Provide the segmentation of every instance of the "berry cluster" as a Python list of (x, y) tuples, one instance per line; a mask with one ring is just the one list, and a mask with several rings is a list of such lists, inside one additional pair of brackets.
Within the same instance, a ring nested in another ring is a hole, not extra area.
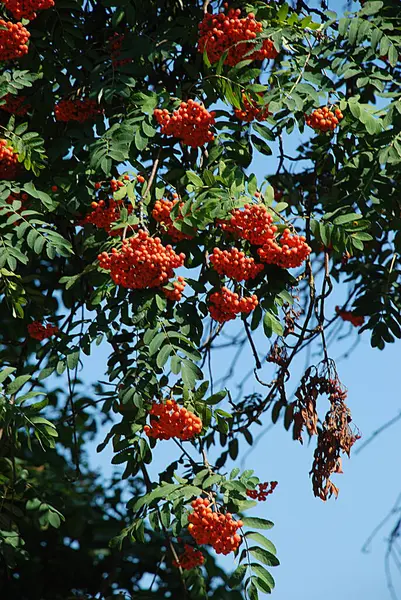
[(131, 58), (120, 59), (121, 49), (125, 38), (125, 34), (121, 33), (114, 32), (114, 33), (108, 40), (111, 53), (112, 65), (116, 68), (132, 62)]
[(311, 248), (306, 243), (305, 237), (292, 234), (289, 229), (285, 229), (278, 243), (275, 239), (267, 240), (262, 247), (258, 249), (258, 253), (262, 261), (269, 264), (274, 264), (283, 268), (292, 268), (300, 266), (304, 262), (311, 252)]
[[(166, 199), (157, 200), (152, 211), (153, 218), (163, 226), (167, 233), (175, 243), (183, 240), (193, 239), (190, 235), (184, 233), (175, 228), (172, 220), (170, 214), (175, 205), (179, 202), (177, 195), (173, 193), (173, 201)], [(177, 220), (181, 220), (183, 216), (178, 216)], [(180, 207), (182, 207), (184, 203), (180, 203)]]
[(256, 101), (250, 100), (246, 97), (245, 93), (242, 93), (242, 103), (243, 107), (242, 109), (234, 108), (235, 115), (238, 119), (246, 122), (250, 122), (254, 120), (265, 121), (270, 114), (271, 114), (268, 109), (268, 105), (263, 107), (256, 103)]
[(333, 113), (330, 109), (326, 106), (315, 110), (309, 115), (305, 116), (305, 121), (307, 125), (316, 130), (323, 131), (321, 132), (333, 131), (336, 127), (339, 121), (343, 119), (343, 115), (340, 109), (337, 108)]
[(12, 180), (15, 179), (19, 170), (18, 154), (16, 152), (12, 147), (8, 145), (8, 141), (4, 139), (0, 139), (0, 179)]
[(28, 48), (27, 44), (30, 34), (26, 28), (20, 22), (14, 23), (0, 19), (0, 61), (14, 60), (23, 56), (28, 53)]
[[(24, 193), (21, 194), (11, 193), (6, 200), (6, 203), (10, 205), (15, 201), (17, 201), (21, 202), (21, 207), (15, 212), (20, 213), (27, 207), (24, 205), (28, 199), (29, 198), (28, 194)], [(14, 227), (18, 225), (20, 221), (18, 220), (19, 221), (14, 221), (13, 225)], [(7, 217), (10, 216), (16, 213), (8, 212), (6, 215)]]
[(187, 529), (198, 544), (208, 544), (212, 546), (217, 554), (222, 554), (226, 555), (236, 550), (239, 546), (241, 542), (241, 537), (236, 531), (243, 526), (242, 521), (233, 519), (230, 513), (213, 512), (209, 500), (199, 498), (190, 503), (194, 511), (188, 515), (189, 524)]
[(167, 400), (166, 403), (162, 403), (154, 402), (150, 410), (150, 425), (145, 425), (144, 431), (147, 436), (155, 439), (164, 440), (168, 440), (172, 438), (178, 438), (183, 441), (191, 439), (200, 433), (202, 429), (202, 420), (194, 414), (183, 407), (180, 408), (178, 404), (173, 400)]
[(154, 109), (154, 115), (158, 123), (161, 127), (161, 132), (166, 135), (170, 135), (181, 140), (183, 144), (196, 148), (214, 140), (214, 135), (210, 128), (215, 122), (214, 113), (209, 113), (204, 106), (190, 99), (188, 102), (181, 102), (180, 107), (171, 113), (166, 109)]
[(247, 240), (252, 244), (257, 245), (262, 245), (268, 240), (274, 238), (277, 228), (273, 223), (273, 218), (264, 205), (258, 204), (246, 204), (243, 209), (238, 209), (232, 210), (230, 221), (218, 221), (218, 223), (223, 230), (227, 232), (233, 233), (236, 237)]
[(338, 306), (335, 307), (336, 312), (340, 317), (343, 321), (350, 322), (355, 327), (359, 327), (363, 325), (365, 320), (363, 316), (357, 315), (356, 316), (353, 312), (342, 309)]
[(0, 110), (19, 116), (24, 116), (29, 111), (31, 107), (26, 101), (26, 96), (20, 96), (18, 97), (10, 94), (6, 94), (5, 96), (0, 99), (6, 103), (0, 105)]
[(166, 287), (162, 288), (162, 290), (167, 299), (173, 302), (177, 302), (181, 300), (183, 291), (186, 285), (184, 278), (185, 277), (179, 276), (176, 281), (171, 283), (172, 289), (170, 287)]
[(196, 549), (188, 544), (184, 544), (184, 552), (179, 556), (178, 561), (174, 560), (172, 566), (179, 567), (184, 570), (189, 570), (204, 564), (205, 559), (201, 551)]
[(153, 238), (145, 230), (140, 230), (137, 235), (123, 241), (121, 249), (112, 248), (111, 254), (104, 252), (98, 255), (99, 264), (101, 268), (110, 271), (111, 277), (115, 283), (129, 289), (143, 289), (163, 286), (174, 274), (173, 269), (183, 266), (185, 258), (185, 253), (176, 254), (171, 245), (163, 246), (159, 237)]
[(31, 338), (41, 341), (47, 338), (51, 337), (59, 331), (58, 326), (53, 326), (49, 324), (44, 325), (38, 321), (34, 321), (26, 327)]
[(249, 280), (254, 278), (263, 270), (264, 266), (255, 262), (255, 260), (251, 257), (246, 257), (244, 252), (240, 251), (235, 247), (230, 250), (225, 250), (223, 251), (218, 248), (214, 248), (210, 257), (210, 261), (216, 271), (220, 274), (228, 277), (237, 281)]
[(279, 482), (275, 481), (271, 482), (258, 483), (259, 490), (256, 489), (254, 490), (247, 489), (246, 493), (249, 498), (256, 499), (259, 501), (266, 501), (268, 495), (272, 494), (277, 486)]
[(235, 319), (237, 314), (242, 313), (248, 314), (258, 306), (258, 300), (256, 295), (240, 298), (238, 294), (230, 291), (224, 286), (221, 291), (211, 294), (210, 299), (209, 312), (212, 318), (219, 323), (223, 323)]
[(65, 99), (58, 102), (55, 106), (54, 111), (56, 120), (64, 122), (75, 121), (82, 123), (95, 117), (103, 112), (96, 101), (88, 98), (82, 99), (75, 98), (77, 99)]
[(54, 0), (2, 0), (2, 2), (5, 6), (7, 10), (11, 12), (16, 19), (26, 19), (31, 20), (35, 19), (37, 15), (36, 11), (48, 9), (54, 7)]
[[(110, 197), (107, 202), (103, 200), (96, 202), (92, 202), (91, 206), (94, 210), (87, 215), (80, 223), (82, 225), (89, 223), (100, 229), (104, 229), (110, 236), (117, 236), (122, 234), (123, 229), (111, 230), (112, 226), (120, 217), (121, 210), (124, 206), (124, 201), (117, 201)], [(128, 214), (132, 214), (133, 208), (129, 203), (126, 207), (128, 211)]]
[(263, 28), (262, 23), (255, 20), (255, 15), (251, 13), (241, 19), (241, 9), (230, 9), (226, 14), (222, 12), (215, 14), (206, 13), (202, 21), (199, 25), (198, 51), (202, 53), (206, 50), (209, 60), (212, 64), (218, 61), (224, 52), (228, 50), (224, 63), (232, 67), (243, 60), (255, 60), (274, 59), (278, 54), (272, 41), (267, 39), (261, 40), (262, 47), (252, 53), (257, 35), (261, 33)]

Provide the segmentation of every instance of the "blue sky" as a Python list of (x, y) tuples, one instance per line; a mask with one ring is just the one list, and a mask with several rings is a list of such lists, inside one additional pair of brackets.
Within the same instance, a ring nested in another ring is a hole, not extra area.
[[(289, 600), (295, 598), (314, 600), (352, 600), (359, 598), (373, 600), (390, 598), (386, 583), (384, 568), (384, 556), (387, 538), (394, 522), (390, 520), (374, 540), (369, 553), (362, 553), (361, 548), (373, 529), (392, 507), (401, 489), (398, 468), (394, 469), (394, 457), (400, 449), (401, 420), (358, 454), (343, 460), (344, 475), (338, 475), (335, 482), (340, 488), (339, 498), (325, 503), (313, 496), (309, 474), (315, 444), (302, 446), (293, 440), (280, 423), (268, 430), (251, 452), (242, 445), (238, 466), (255, 469), (257, 475), (263, 480), (279, 480), (279, 485), (267, 502), (259, 504), (251, 513), (271, 519), (277, 525), (268, 533), (277, 548), (281, 566), (272, 570), (276, 583), (275, 600)], [(349, 357), (338, 363), (339, 376), (348, 390), (348, 404), (352, 411), (354, 421), (362, 432), (361, 444), (375, 429), (401, 411), (396, 374), (399, 364), (399, 348), (395, 345), (387, 346), (383, 352), (371, 349), (368, 331), (360, 336), (360, 343)], [(89, 384), (102, 378), (106, 367), (108, 348), (102, 344), (85, 362), (85, 382)], [(157, 472), (176, 456), (176, 446), (166, 441), (157, 445), (152, 471), (156, 479)], [(330, 355), (334, 358), (342, 355), (356, 340), (357, 330), (345, 328), (346, 338), (330, 347)], [(275, 171), (277, 160), (274, 155), (269, 158), (257, 158), (252, 169), (261, 180), (269, 172)], [(92, 465), (101, 469), (106, 475), (110, 474), (111, 447), (98, 456), (93, 445), (90, 455)], [(252, 356), (248, 347), (238, 366), (233, 379), (233, 386), (253, 365)], [(346, 289), (340, 286), (327, 303), (328, 314), (346, 298)], [(294, 389), (305, 366), (305, 356), (296, 361), (291, 381)], [(216, 378), (222, 365), (228, 365), (232, 355), (229, 351), (223, 351), (213, 366)], [(292, 155), (301, 138), (294, 131), (285, 150)], [(268, 351), (269, 342), (260, 335), (255, 338), (261, 353)], [(341, 12), (344, 2), (330, 0), (329, 9)], [(255, 430), (255, 436), (270, 425), (270, 416), (266, 414), (263, 427)], [(395, 588), (401, 590), (401, 580), (393, 567)], [(234, 568), (233, 561), (229, 558), (223, 561), (227, 568)], [(246, 391), (260, 390), (252, 381)], [(273, 371), (266, 367), (266, 376)]]

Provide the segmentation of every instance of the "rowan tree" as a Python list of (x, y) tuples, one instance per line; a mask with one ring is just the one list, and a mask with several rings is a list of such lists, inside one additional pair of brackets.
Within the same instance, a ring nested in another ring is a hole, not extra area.
[[(279, 564), (273, 542), (261, 533), (274, 525), (269, 519), (269, 496), (277, 486), (270, 473), (228, 468), (266, 422), (282, 423), (296, 441), (310, 440), (316, 446), (310, 475), (314, 495), (322, 500), (339, 495), (336, 478), (359, 435), (346, 402), (348, 394), (330, 354), (330, 343), (341, 334), (370, 336), (372, 347), (382, 350), (401, 336), (400, 254), (401, 74), (401, 6), (397, 0), (354, 2), (345, 16), (302, 2), (237, 2), (162, 0), (2, 0), (0, 27), (0, 298), (2, 319), (0, 345), (1, 591), (6, 598), (51, 600), (73, 598), (223, 598), (255, 600), (275, 587), (270, 568)], [(232, 370), (213, 381), (211, 366), (221, 340), (252, 355), (255, 393), (234, 394)], [(124, 468), (108, 482), (90, 469), (86, 448), (107, 427), (108, 434), (97, 450), (113, 445), (113, 463)], [(84, 386), (85, 357), (100, 343), (109, 348), (107, 371), (92, 390)], [(319, 357), (301, 377), (294, 395), (286, 389), (294, 360), (312, 344)], [(148, 473), (155, 449), (168, 440), (175, 444), (177, 458), (154, 478)], [(330, 313), (325, 300), (337, 289), (345, 301)], [(220, 553), (233, 559), (230, 573), (223, 570), (216, 558)], [(265, 172), (254, 174), (256, 158), (269, 157)], [(302, 142), (296, 151), (288, 151), (289, 138), (302, 134)], [(252, 508), (264, 501), (264, 518), (252, 516)]]

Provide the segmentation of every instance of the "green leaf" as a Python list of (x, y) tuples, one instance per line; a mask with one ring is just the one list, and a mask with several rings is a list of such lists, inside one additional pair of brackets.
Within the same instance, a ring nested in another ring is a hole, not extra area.
[(203, 374), (199, 367), (188, 359), (183, 359), (181, 363), (181, 373), (184, 384), (190, 389), (194, 388), (197, 380), (203, 379)]
[(0, 373), (0, 383), (3, 383), (6, 378), (12, 373), (16, 370), (16, 367), (5, 367)]
[(261, 546), (262, 546), (274, 555), (276, 554), (276, 549), (272, 542), (260, 533), (250, 531), (252, 532), (246, 532), (245, 537), (253, 540), (259, 544)]
[(6, 389), (6, 393), (10, 395), (15, 393), (25, 385), (25, 383), (31, 379), (31, 374), (26, 374), (28, 375), (22, 375), (17, 377), (8, 385)]
[(276, 556), (267, 550), (259, 547), (253, 547), (249, 549), (250, 553), (258, 560), (269, 566), (277, 566), (280, 564)]
[(275, 524), (270, 521), (262, 518), (256, 517), (244, 517), (242, 520), (245, 527), (250, 527), (258, 529), (271, 529), (274, 525)]
[(245, 576), (247, 570), (247, 566), (245, 565), (239, 565), (236, 569), (231, 575), (228, 581), (228, 584), (230, 588), (234, 588), (239, 587)]

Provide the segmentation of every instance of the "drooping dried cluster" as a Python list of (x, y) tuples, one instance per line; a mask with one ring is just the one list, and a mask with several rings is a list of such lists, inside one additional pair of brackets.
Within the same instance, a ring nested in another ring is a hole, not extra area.
[(115, 283), (129, 289), (140, 289), (161, 287), (174, 276), (174, 269), (183, 266), (185, 258), (185, 253), (176, 254), (171, 245), (163, 246), (159, 237), (153, 238), (145, 230), (140, 230), (137, 235), (123, 241), (121, 249), (113, 248), (110, 254), (104, 252), (98, 255), (99, 266), (110, 272), (111, 277)]
[(251, 257), (246, 257), (245, 253), (233, 247), (231, 250), (221, 250), (216, 247), (210, 257), (210, 261), (214, 268), (220, 275), (224, 275), (236, 281), (242, 281), (252, 279), (254, 278), (263, 270), (264, 266), (255, 262), (255, 260)]
[[(174, 193), (172, 201), (165, 199), (157, 200), (152, 211), (152, 215), (155, 220), (160, 223), (165, 230), (168, 236), (172, 238), (173, 242), (178, 242), (183, 240), (192, 239), (192, 236), (178, 230), (174, 225), (171, 216), (171, 212), (174, 207), (179, 201), (178, 197)], [(181, 220), (183, 216), (178, 216), (176, 220)], [(182, 207), (184, 203), (180, 202), (180, 207)]]
[(112, 61), (112, 65), (116, 68), (132, 62), (132, 58), (127, 58), (121, 59), (119, 58), (121, 54), (121, 49), (125, 38), (125, 34), (116, 32), (108, 39), (109, 45), (110, 53)]
[[(337, 377), (331, 378), (324, 374), (319, 374), (317, 367), (309, 367), (302, 378), (300, 385), (295, 393), (296, 401), (289, 406), (293, 413), (293, 437), (302, 442), (302, 433), (305, 426), (310, 438), (313, 434), (318, 436), (317, 445), (314, 455), (314, 461), (311, 472), (314, 495), (324, 500), (333, 495), (338, 496), (338, 489), (329, 478), (335, 473), (341, 473), (341, 461), (340, 454), (345, 453), (349, 456), (351, 448), (359, 436), (354, 434), (350, 427), (351, 420), (351, 413), (345, 403), (347, 393), (342, 387)], [(330, 408), (326, 415), (322, 428), (318, 429), (318, 416), (316, 403), (319, 395), (327, 395), (330, 403)]]
[(173, 562), (173, 566), (180, 567), (184, 570), (189, 570), (204, 564), (205, 559), (201, 551), (193, 547), (188, 544), (185, 544), (183, 553), (178, 556), (178, 561), (174, 560)]
[(161, 127), (161, 132), (166, 135), (172, 136), (181, 140), (183, 144), (196, 148), (213, 141), (214, 135), (210, 128), (214, 125), (215, 121), (213, 112), (209, 113), (204, 106), (190, 99), (188, 102), (182, 102), (179, 108), (170, 113), (167, 109), (154, 109), (154, 115), (158, 123)]
[(75, 121), (81, 123), (94, 118), (103, 112), (95, 100), (87, 98), (82, 99), (78, 98), (73, 99), (63, 99), (56, 104), (54, 110), (56, 120), (63, 122)]
[(256, 295), (240, 298), (238, 294), (231, 291), (224, 286), (220, 291), (211, 294), (208, 307), (211, 317), (219, 323), (223, 323), (235, 319), (237, 315), (241, 313), (248, 314), (258, 306), (258, 300)]
[(0, 61), (14, 60), (22, 57), (28, 52), (28, 48), (27, 44), (30, 34), (26, 28), (20, 22), (14, 23), (0, 19)]
[(57, 326), (52, 326), (54, 325), (48, 324), (44, 325), (38, 321), (34, 321), (27, 326), (28, 333), (30, 337), (39, 341), (43, 341), (44, 339), (49, 338), (56, 334), (59, 330)]
[(154, 402), (150, 410), (150, 425), (145, 425), (144, 430), (145, 434), (149, 437), (160, 440), (168, 440), (172, 438), (177, 438), (183, 441), (191, 439), (200, 433), (202, 429), (202, 420), (192, 412), (183, 407), (180, 407), (175, 401), (170, 399), (164, 403)]
[(125, 206), (125, 207), (130, 215), (134, 209), (131, 204), (126, 205), (121, 201), (117, 201), (110, 197), (107, 201), (101, 200), (98, 202), (92, 202), (91, 205), (93, 211), (86, 215), (86, 217), (82, 220), (80, 224), (91, 224), (99, 229), (103, 229), (111, 236), (118, 236), (123, 234), (123, 228), (112, 230), (112, 225), (119, 220), (121, 213), (121, 209)]
[(162, 290), (167, 299), (173, 302), (177, 302), (181, 300), (186, 284), (184, 277), (179, 276), (176, 281), (169, 283), (167, 287), (163, 287)]
[(224, 231), (232, 233), (238, 238), (248, 240), (251, 244), (262, 246), (267, 240), (272, 239), (277, 231), (277, 227), (273, 223), (273, 218), (264, 205), (260, 204), (246, 204), (243, 209), (234, 209), (231, 213), (231, 220), (219, 220), (218, 223)]
[(37, 11), (39, 11), (51, 8), (54, 6), (54, 0), (2, 0), (2, 2), (5, 6), (7, 10), (13, 14), (14, 18), (19, 19), (26, 19), (31, 20), (35, 19), (37, 15)]
[(300, 236), (291, 233), (289, 229), (285, 229), (279, 239), (268, 239), (263, 246), (257, 251), (261, 260), (266, 263), (275, 265), (286, 269), (300, 266), (310, 254), (311, 250), (304, 236)]
[(189, 532), (198, 544), (207, 544), (212, 546), (217, 554), (222, 554), (226, 555), (238, 548), (241, 542), (241, 537), (236, 531), (242, 527), (242, 521), (233, 519), (230, 513), (224, 514), (220, 512), (211, 510), (209, 499), (198, 498), (191, 503), (193, 510), (188, 516), (189, 523), (188, 528)]
[(249, 498), (255, 499), (259, 501), (267, 501), (267, 496), (273, 493), (278, 484), (277, 480), (271, 482), (266, 482), (258, 484), (259, 489), (250, 490), (252, 489), (247, 489), (246, 493)]
[(338, 306), (335, 307), (336, 312), (340, 317), (343, 321), (349, 322), (355, 327), (360, 327), (364, 324), (365, 318), (364, 320), (364, 316), (354, 314), (352, 311), (348, 311), (344, 309), (342, 309)]
[(6, 103), (0, 105), (0, 110), (19, 116), (24, 116), (29, 111), (31, 107), (26, 101), (26, 96), (15, 96), (11, 94), (7, 94), (0, 99)]
[(242, 108), (234, 108), (234, 114), (238, 119), (246, 122), (250, 122), (256, 120), (260, 122), (265, 121), (270, 114), (271, 114), (268, 109), (268, 106), (260, 106), (256, 101), (248, 99), (245, 93), (242, 93)]
[(272, 41), (268, 39), (260, 40), (262, 47), (254, 51), (258, 34), (262, 33), (263, 27), (262, 23), (256, 20), (253, 12), (241, 18), (241, 9), (230, 9), (227, 13), (221, 12), (217, 14), (206, 13), (199, 27), (198, 51), (202, 53), (206, 52), (209, 60), (212, 64), (218, 61), (224, 52), (228, 50), (224, 63), (230, 66), (234, 66), (243, 60), (262, 60), (275, 58), (278, 54)]
[(305, 121), (307, 125), (316, 130), (323, 131), (321, 132), (333, 131), (336, 127), (338, 125), (339, 121), (343, 119), (343, 115), (340, 109), (335, 109), (333, 113), (329, 107), (325, 106), (325, 107), (314, 110), (311, 115), (305, 115)]
[(0, 139), (0, 179), (11, 180), (15, 179), (19, 170), (18, 153), (10, 146), (8, 141), (4, 139)]

